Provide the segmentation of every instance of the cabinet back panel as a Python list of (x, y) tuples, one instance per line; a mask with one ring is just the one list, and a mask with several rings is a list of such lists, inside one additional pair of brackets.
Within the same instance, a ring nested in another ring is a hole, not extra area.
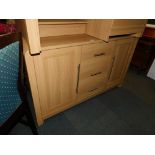
[(84, 34), (86, 29), (86, 24), (69, 24), (67, 25), (39, 25), (40, 38), (41, 37), (57, 36), (66, 35), (80, 34)]

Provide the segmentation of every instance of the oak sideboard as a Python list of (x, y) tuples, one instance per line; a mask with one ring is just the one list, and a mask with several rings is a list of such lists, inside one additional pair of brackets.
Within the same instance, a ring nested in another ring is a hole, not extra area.
[(137, 19), (94, 19), (84, 20), (58, 19), (60, 20), (44, 19), (40, 20), (34, 19), (23, 19), (21, 20), (16, 20), (17, 30), (22, 33), (23, 39), (23, 52), (25, 59), (28, 76), (36, 115), (38, 125), (43, 124), (44, 120), (75, 105), (115, 87), (121, 86), (125, 77), (129, 65), (137, 43), (138, 39), (142, 36), (147, 20)]

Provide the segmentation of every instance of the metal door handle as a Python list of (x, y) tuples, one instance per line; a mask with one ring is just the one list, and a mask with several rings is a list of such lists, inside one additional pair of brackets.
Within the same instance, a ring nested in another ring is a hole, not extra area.
[(78, 67), (77, 80), (76, 93), (78, 93), (79, 80), (80, 72), (80, 65), (79, 63)]
[(102, 56), (106, 54), (104, 53), (100, 53), (98, 54), (94, 54), (94, 57)]

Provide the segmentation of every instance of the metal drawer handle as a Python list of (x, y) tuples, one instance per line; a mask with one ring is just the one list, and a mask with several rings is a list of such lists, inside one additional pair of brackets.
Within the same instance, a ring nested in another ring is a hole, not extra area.
[(102, 73), (103, 72), (98, 72), (94, 74), (91, 74), (91, 76), (94, 76)]
[(110, 80), (112, 73), (115, 61), (115, 57), (113, 57), (112, 60), (112, 62), (109, 74), (108, 80)]
[(87, 91), (90, 92), (97, 90), (99, 88), (96, 88), (94, 89)]
[(94, 57), (102, 56), (106, 54), (104, 53), (98, 53), (100, 54), (95, 54)]
[(80, 70), (80, 65), (79, 63), (78, 67), (77, 71), (78, 69), (77, 76), (77, 84), (76, 89), (76, 93), (78, 93), (79, 80)]

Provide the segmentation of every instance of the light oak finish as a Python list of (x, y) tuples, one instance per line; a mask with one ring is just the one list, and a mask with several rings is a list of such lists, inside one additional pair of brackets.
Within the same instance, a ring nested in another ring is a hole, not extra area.
[(39, 25), (61, 25), (68, 24), (66, 25), (75, 24), (87, 24), (88, 23), (87, 20), (72, 19), (41, 19), (39, 20), (38, 21)]
[(40, 38), (38, 24), (38, 20), (27, 19), (25, 20), (27, 35), (29, 45), (30, 53), (33, 54), (37, 54), (41, 52), (40, 42)]
[(47, 115), (51, 113), (62, 106), (68, 105), (75, 101), (76, 97), (77, 76), (78, 72), (78, 66), (80, 62), (80, 51), (81, 51), (80, 47), (69, 47), (71, 48), (66, 48), (51, 50), (50, 51), (41, 53), (35, 61), (35, 63), (37, 78), (38, 88), (40, 96), (40, 101), (45, 104), (42, 104), (43, 114), (43, 119)]
[(135, 50), (136, 46), (138, 42), (139, 38), (133, 38), (132, 45), (131, 44), (130, 49), (128, 53), (128, 59), (124, 68), (123, 72), (122, 73), (120, 86), (123, 84), (124, 80), (126, 74), (131, 61)]
[(114, 87), (123, 85), (122, 84), (138, 40), (136, 37), (140, 37), (143, 31), (146, 20), (122, 20), (118, 19), (84, 20), (35, 20), (27, 19), (18, 21), (18, 30), (23, 32), (24, 48), (24, 52), (31, 90), (36, 114), (38, 124), (41, 125), (45, 119), (73, 106)]
[(110, 34), (110, 36), (121, 35), (127, 34), (131, 34), (136, 33), (143, 32), (147, 20), (137, 19), (133, 19), (127, 20), (129, 19), (120, 20), (122, 19), (116, 19), (118, 20), (113, 20), (112, 28)]
[(129, 34), (137, 34), (137, 38), (139, 34), (139, 38), (144, 30), (147, 20), (141, 19), (122, 19), (124, 20), (118, 19), (114, 19), (116, 20), (110, 19), (101, 19), (99, 20), (88, 20), (87, 28), (86, 33), (90, 35), (101, 39), (105, 41), (109, 41), (109, 37), (111, 36), (115, 36)]
[(80, 34), (84, 34), (86, 30), (86, 24), (67, 24), (61, 25), (63, 24), (57, 25), (53, 24), (55, 25), (50, 24), (52, 25), (48, 25), (44, 24), (46, 25), (39, 25), (39, 29), (40, 37), (58, 36), (67, 35)]
[(24, 44), (23, 51), (24, 53), (28, 51), (31, 53), (29, 54), (36, 54), (40, 53), (41, 50), (40, 45), (40, 38), (38, 28), (38, 20), (34, 20), (26, 19), (27, 20), (21, 19), (19, 19), (15, 21), (16, 25), (16, 28), (18, 32), (22, 32), (22, 38), (24, 43), (23, 46)]
[(90, 19), (92, 20), (88, 20), (87, 29), (86, 27), (86, 32), (87, 34), (103, 40), (106, 41), (110, 40), (109, 39), (109, 36), (111, 29), (113, 21), (114, 20), (108, 19), (104, 19), (100, 20), (102, 19), (98, 19), (94, 20), (96, 19)]
[(100, 74), (99, 74), (95, 76), (91, 76), (84, 79), (80, 79), (80, 81), (78, 91), (78, 95), (80, 96), (84, 96), (89, 95), (93, 92), (99, 90), (99, 89), (104, 87), (105, 85), (107, 75), (103, 73), (102, 73)]
[(86, 26), (87, 22), (86, 20), (67, 20), (63, 19), (59, 20), (52, 20), (46, 19), (48, 20), (39, 20), (38, 25), (39, 23), (39, 27), (40, 37), (45, 37), (56, 36), (69, 35), (80, 34), (84, 34), (86, 30)]
[(36, 75), (35, 71), (36, 71), (34, 64), (34, 57), (31, 56), (30, 47), (32, 45), (29, 45), (27, 29), (26, 27), (25, 20), (16, 20), (16, 27), (18, 32), (22, 32), (23, 49), (23, 53), (25, 60), (26, 66), (28, 77), (29, 82), (30, 86), (31, 94), (32, 94), (32, 98), (34, 106), (36, 117), (38, 125), (42, 125), (43, 123), (42, 110), (40, 104), (41, 106), (40, 101), (40, 99), (38, 91), (38, 85), (36, 79)]
[(81, 63), (80, 70), (80, 82), (83, 78), (84, 79), (88, 77), (96, 76), (100, 74), (108, 74), (109, 72), (110, 66), (112, 65), (110, 65), (112, 62), (112, 57), (108, 56), (104, 56), (102, 57), (91, 59), (87, 61)]
[(110, 68), (112, 61), (114, 46), (114, 42), (109, 43), (105, 43), (103, 42), (101, 43), (92, 44), (84, 45), (82, 47), (82, 54), (81, 59), (79, 85), (78, 91), (79, 95), (80, 98), (88, 96), (90, 96), (90, 94), (95, 92), (104, 87), (105, 87), (105, 82), (106, 84), (110, 72)]
[(94, 58), (92, 59), (96, 58), (103, 57), (113, 54), (114, 42), (106, 43), (102, 41), (102, 42), (94, 44), (92, 44), (84, 45), (82, 48), (82, 56), (81, 61), (83, 61), (88, 60)]
[(50, 37), (46, 37), (40, 38), (41, 42), (41, 48), (42, 52), (46, 51), (47, 50), (59, 48), (69, 47), (73, 46), (77, 46), (87, 44), (93, 43), (102, 42), (102, 41), (94, 37), (84, 34), (78, 34), (76, 35), (72, 35), (60, 36)]
[(85, 45), (82, 46), (81, 65), (80, 72), (80, 80), (81, 80), (85, 78), (98, 75), (104, 73), (104, 74), (108, 74), (109, 72), (110, 67), (109, 67), (112, 61), (114, 46), (114, 42), (108, 43), (100, 42), (102, 43), (98, 43)]
[(118, 85), (116, 84), (120, 84), (122, 80), (123, 72), (128, 64), (130, 58), (130, 54), (131, 56), (133, 52), (134, 51), (132, 47), (133, 47), (134, 39), (135, 38), (127, 38), (129, 39), (125, 39), (116, 41), (115, 48), (115, 54), (113, 58), (113, 62), (111, 68), (111, 72), (109, 76), (108, 85), (107, 83), (108, 87), (112, 87)]
[(26, 51), (24, 55), (25, 57), (26, 67), (27, 69), (28, 77), (30, 85), (31, 92), (34, 106), (37, 120), (38, 125), (42, 125), (43, 123), (43, 119), (41, 105), (42, 105), (40, 101), (40, 98), (38, 90), (38, 84), (36, 78), (36, 70), (34, 66), (34, 59), (30, 54), (28, 50), (27, 53)]

